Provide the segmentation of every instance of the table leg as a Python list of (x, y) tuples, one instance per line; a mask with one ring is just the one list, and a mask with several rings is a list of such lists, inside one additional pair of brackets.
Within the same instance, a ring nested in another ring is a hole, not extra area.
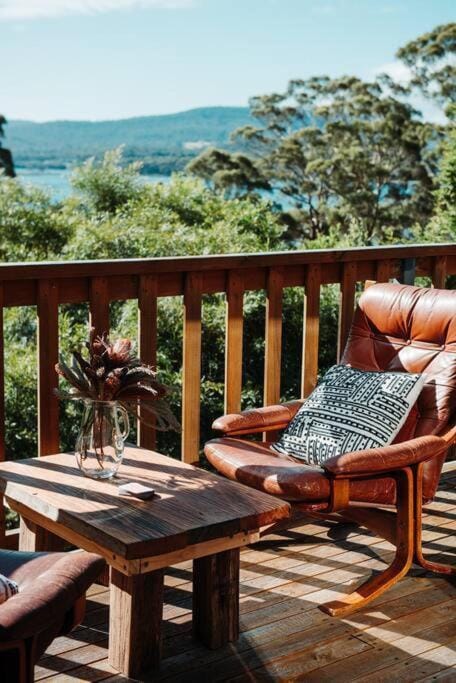
[(143, 671), (159, 665), (161, 654), (161, 627), (163, 608), (164, 571), (160, 569), (146, 574), (128, 576), (111, 567), (110, 608), (109, 647), (109, 664), (128, 677), (135, 677)]
[(211, 649), (215, 649), (228, 642), (236, 640), (239, 634), (239, 583), (240, 549), (236, 548), (194, 560), (193, 567), (193, 629), (195, 636)]
[(19, 550), (24, 551), (38, 552), (45, 551), (63, 551), (65, 545), (65, 541), (54, 534), (21, 516), (20, 521)]

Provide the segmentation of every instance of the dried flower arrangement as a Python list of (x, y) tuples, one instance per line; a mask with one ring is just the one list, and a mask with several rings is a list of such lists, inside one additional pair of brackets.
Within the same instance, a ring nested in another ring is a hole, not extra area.
[(169, 389), (157, 380), (156, 372), (132, 354), (132, 342), (128, 339), (119, 339), (112, 344), (106, 332), (97, 337), (95, 328), (91, 328), (88, 341), (85, 345), (88, 351), (87, 359), (78, 351), (73, 352), (70, 367), (60, 356), (60, 362), (55, 366), (57, 373), (71, 384), (71, 391), (55, 390), (59, 398), (74, 399), (88, 399), (106, 402), (115, 401), (143, 423), (161, 431), (171, 430), (180, 431), (180, 426), (172, 413), (168, 403), (165, 398), (169, 393)]

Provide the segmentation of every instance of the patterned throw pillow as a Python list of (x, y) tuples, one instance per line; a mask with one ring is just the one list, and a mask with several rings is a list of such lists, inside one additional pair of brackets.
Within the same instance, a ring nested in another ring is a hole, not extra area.
[(19, 593), (19, 587), (16, 582), (1, 574), (0, 575), (0, 604), (4, 603), (7, 600), (13, 595)]
[(320, 465), (328, 459), (345, 453), (383, 446), (390, 444), (398, 433), (417, 399), (424, 383), (424, 375), (398, 372), (380, 372), (364, 371), (341, 365), (335, 365), (327, 372), (321, 382), (303, 404), (278, 441), (272, 448), (278, 452), (299, 458), (311, 465)]

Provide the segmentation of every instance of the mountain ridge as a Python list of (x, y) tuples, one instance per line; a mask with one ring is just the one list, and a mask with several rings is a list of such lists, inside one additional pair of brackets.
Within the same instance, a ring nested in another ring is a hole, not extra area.
[(148, 172), (169, 172), (183, 168), (190, 158), (209, 145), (228, 145), (230, 133), (237, 128), (253, 121), (247, 107), (201, 107), (176, 113), (94, 121), (57, 120), (46, 122), (36, 122), (25, 120), (9, 120), (6, 145), (11, 148), (17, 165), (25, 167), (63, 167), (78, 163), (91, 156), (100, 157), (106, 150), (125, 145), (125, 160), (139, 159), (144, 162)]

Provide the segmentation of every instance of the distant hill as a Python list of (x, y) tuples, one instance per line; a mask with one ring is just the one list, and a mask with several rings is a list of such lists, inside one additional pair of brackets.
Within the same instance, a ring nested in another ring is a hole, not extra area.
[(105, 151), (124, 144), (126, 159), (139, 159), (144, 161), (148, 172), (169, 172), (183, 167), (191, 157), (200, 152), (205, 146), (227, 144), (231, 132), (238, 127), (252, 122), (248, 108), (238, 107), (206, 107), (173, 114), (94, 122), (86, 121), (56, 121), (40, 123), (10, 119), (7, 131), (7, 142), (13, 153), (17, 166), (38, 167), (62, 167), (81, 161), (90, 156), (99, 156)]

